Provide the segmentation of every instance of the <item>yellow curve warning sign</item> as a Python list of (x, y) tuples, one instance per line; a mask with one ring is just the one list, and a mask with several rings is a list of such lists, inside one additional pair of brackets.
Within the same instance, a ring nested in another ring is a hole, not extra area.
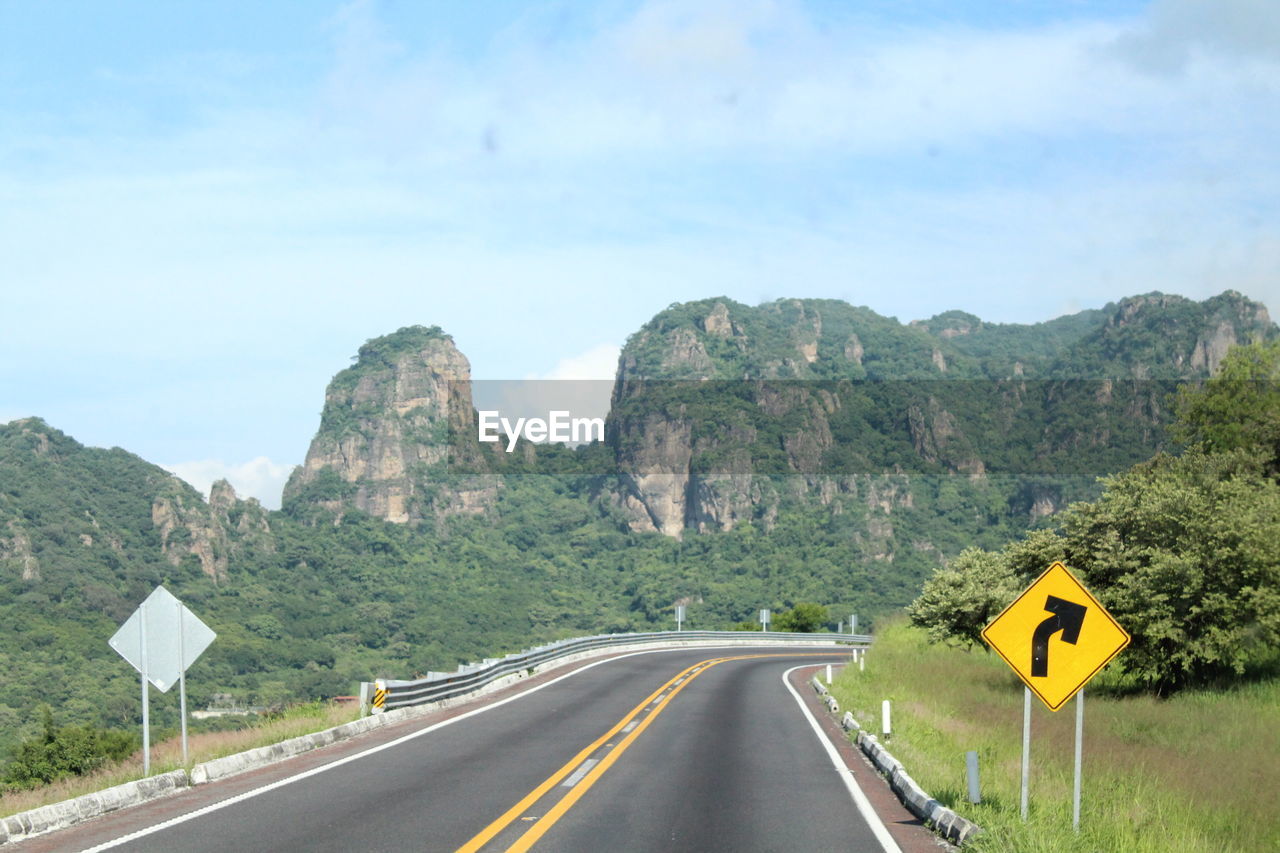
[(1051, 710), (1057, 711), (1125, 647), (1130, 643), (1130, 636), (1061, 562), (1055, 562), (981, 632), (983, 638)]

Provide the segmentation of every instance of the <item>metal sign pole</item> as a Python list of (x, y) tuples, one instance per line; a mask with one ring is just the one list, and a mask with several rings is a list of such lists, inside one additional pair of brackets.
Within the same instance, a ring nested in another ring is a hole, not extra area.
[(145, 600), (140, 607), (139, 632), (140, 632), (141, 680), (144, 776), (150, 776), (149, 708), (147, 639), (146, 630), (146, 605)]
[(181, 602), (177, 602), (178, 616), (179, 662), (180, 709), (182, 750), (183, 765), (186, 766), (188, 759), (188, 747), (187, 714), (185, 684), (185, 654), (184, 607)]
[(1021, 818), (1025, 822), (1028, 816), (1029, 788), (1029, 769), (1030, 747), (1031, 717), (1031, 692), (1029, 687), (1024, 687), (1024, 715), (1022, 763), (1021, 796)]
[(1076, 702), (1077, 707), (1075, 741), (1075, 760), (1073, 806), (1073, 830), (1078, 833), (1080, 825), (1082, 765), (1082, 749), (1084, 706), (1084, 690), (1082, 689), (1077, 693)]

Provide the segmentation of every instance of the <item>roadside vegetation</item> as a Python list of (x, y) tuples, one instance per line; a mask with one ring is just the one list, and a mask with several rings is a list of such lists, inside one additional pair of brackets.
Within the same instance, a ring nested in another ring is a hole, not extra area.
[[(832, 691), (865, 727), (877, 732), (881, 700), (893, 702), (893, 733), (889, 748), (925, 790), (988, 830), (972, 847), (979, 850), (1251, 851), (1280, 849), (1280, 821), (1274, 806), (1280, 782), (1280, 539), (1280, 343), (1240, 346), (1229, 353), (1215, 379), (1180, 390), (1174, 434), (1184, 446), (1181, 455), (1162, 454), (1104, 480), (1100, 498), (1071, 505), (1055, 522), (995, 551), (970, 548), (936, 571), (902, 620), (879, 632), (865, 674), (847, 669)], [(1082, 832), (1071, 834), (1071, 794), (1075, 716), (1069, 704), (1055, 715), (1034, 702), (1030, 821), (1020, 820), (1021, 684), (1000, 658), (986, 652), (979, 632), (1054, 560), (1065, 562), (1132, 636), (1132, 644), (1087, 689)], [(974, 806), (965, 800), (964, 753), (976, 749), (983, 768), (983, 802)]]
[[(16, 754), (27, 757), (17, 771), (11, 765), (0, 789), (0, 818), (143, 778), (143, 759), (138, 736), (118, 731), (89, 733), (86, 727), (71, 726), (59, 727), (46, 715), (44, 735), (23, 743)], [(278, 713), (237, 718), (239, 728), (188, 733), (188, 762), (183, 765), (180, 734), (172, 730), (156, 733), (151, 752), (151, 775), (194, 766), (200, 763), (331, 728), (358, 718), (359, 707), (319, 701), (290, 707)], [(106, 757), (95, 751), (90, 759), (92, 766), (74, 763), (68, 756), (83, 755), (85, 744), (96, 744), (99, 739), (130, 745), (124, 756)]]
[[(1075, 699), (1055, 714), (1033, 701), (1029, 821), (1020, 820), (1020, 782), (1023, 685), (997, 655), (929, 643), (925, 632), (902, 621), (881, 628), (865, 660), (865, 672), (847, 666), (832, 686), (832, 693), (869, 733), (880, 734), (881, 700), (891, 700), (892, 732), (886, 746), (927, 793), (982, 827), (985, 832), (964, 849), (1005, 853), (1112, 851), (1123, 853), (1255, 851), (1280, 849), (1280, 816), (1275, 809), (1280, 773), (1280, 673), (1225, 689), (1187, 689), (1165, 699), (1128, 689), (1121, 674), (1107, 669), (1086, 687), (1081, 833), (1071, 831)], [(971, 749), (979, 752), (982, 804), (968, 804), (964, 754)]]

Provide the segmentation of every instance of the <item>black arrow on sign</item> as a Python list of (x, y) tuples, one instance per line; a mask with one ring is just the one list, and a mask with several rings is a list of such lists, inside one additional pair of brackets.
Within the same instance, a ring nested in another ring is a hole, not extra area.
[(1038, 625), (1033, 633), (1031, 675), (1035, 677), (1048, 677), (1048, 649), (1050, 637), (1057, 632), (1062, 631), (1062, 641), (1073, 645), (1077, 643), (1087, 608), (1086, 606), (1049, 595), (1043, 608), (1053, 614)]

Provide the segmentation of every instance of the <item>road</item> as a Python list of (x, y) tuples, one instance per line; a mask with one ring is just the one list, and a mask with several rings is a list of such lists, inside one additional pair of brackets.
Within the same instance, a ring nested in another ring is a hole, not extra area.
[(216, 851), (238, 850), (323, 851), (382, 850), (715, 851), (884, 850), (887, 833), (868, 824), (850, 791), (849, 773), (840, 773), (783, 675), (792, 667), (847, 658), (847, 652), (771, 648), (696, 649), (629, 655), (598, 662), (496, 703), (447, 719), (397, 727), (395, 740), (362, 743), (336, 758), (313, 758), (308, 768), (248, 787), (243, 781), (218, 793), (219, 782), (168, 798), (147, 817), (148, 804), (126, 819), (114, 815), (17, 846), (23, 850)]

